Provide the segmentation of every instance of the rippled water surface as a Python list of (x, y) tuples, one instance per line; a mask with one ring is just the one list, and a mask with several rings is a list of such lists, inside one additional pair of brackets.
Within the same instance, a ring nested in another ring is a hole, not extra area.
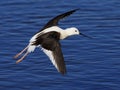
[[(6, 0), (1, 0), (0, 3), (0, 90), (119, 90), (120, 88), (120, 0), (69, 0), (71, 1), (63, 0)], [(59, 24), (61, 28), (76, 27), (83, 33), (94, 38), (90, 39), (80, 36), (73, 36), (62, 41), (61, 42), (67, 69), (67, 75), (62, 75), (56, 70), (47, 57), (39, 48), (35, 50), (35, 52), (30, 54), (25, 60), (18, 64), (14, 64), (16, 60), (13, 59), (13, 56), (21, 50), (27, 45), (30, 38), (38, 31), (42, 28), (45, 23), (52, 18), (57, 15), (62, 13), (77, 8), (81, 9), (60, 22)]]

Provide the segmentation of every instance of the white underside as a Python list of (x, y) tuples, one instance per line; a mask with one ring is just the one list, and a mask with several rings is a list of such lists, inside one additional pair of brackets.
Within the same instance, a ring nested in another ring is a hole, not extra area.
[[(40, 45), (36, 46), (31, 44), (35, 41), (36, 41), (37, 36), (41, 34), (42, 33), (47, 33), (53, 31), (57, 31), (58, 32), (62, 31), (59, 27), (55, 26), (52, 27), (47, 29), (46, 29), (36, 34), (30, 39), (28, 49), (29, 54), (30, 53), (34, 51), (36, 47), (40, 47)], [(53, 64), (56, 68), (58, 71), (58, 68), (52, 53), (52, 51), (44, 49), (43, 47), (42, 50), (49, 58)]]
[(52, 51), (44, 49), (43, 47), (42, 50), (49, 58), (58, 71), (59, 71), (57, 65), (53, 56)]
[[(57, 65), (53, 56), (53, 55), (52, 51), (42, 48), (41, 50), (48, 56), (50, 60), (58, 71), (59, 71)], [(28, 48), (27, 52), (28, 51), (30, 53), (34, 51), (36, 47), (40, 47), (41, 49), (40, 45), (38, 46), (33, 45), (29, 45)]]
[(29, 53), (34, 52), (34, 51), (36, 47), (35, 45), (29, 45), (28, 47), (28, 51)]

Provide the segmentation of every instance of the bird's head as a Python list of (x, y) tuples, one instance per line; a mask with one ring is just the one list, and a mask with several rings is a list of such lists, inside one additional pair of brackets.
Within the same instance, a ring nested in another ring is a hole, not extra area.
[(74, 35), (79, 35), (79, 33), (80, 33), (78, 29), (74, 27), (70, 28), (67, 28), (66, 31), (69, 36)]
[(68, 36), (77, 35), (81, 35), (85, 37), (92, 38), (80, 32), (77, 28), (73, 27), (70, 28), (67, 28), (66, 33), (67, 31)]

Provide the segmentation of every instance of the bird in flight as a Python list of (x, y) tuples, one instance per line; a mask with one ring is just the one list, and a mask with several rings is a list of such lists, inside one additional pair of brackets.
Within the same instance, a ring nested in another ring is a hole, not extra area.
[(18, 60), (15, 62), (17, 63), (21, 62), (28, 54), (34, 51), (36, 47), (40, 47), (43, 52), (47, 55), (55, 67), (61, 74), (65, 74), (66, 72), (66, 66), (64, 60), (63, 54), (61, 49), (61, 45), (59, 41), (64, 39), (70, 36), (75, 35), (82, 35), (86, 37), (89, 37), (87, 36), (86, 35), (81, 33), (77, 28), (73, 27), (68, 28), (64, 29), (60, 28), (58, 25), (59, 20), (64, 18), (70, 15), (79, 9), (75, 9), (70, 11), (69, 11), (65, 13), (61, 14), (57, 16), (51, 20), (37, 33), (29, 40), (29, 43), (20, 53), (16, 54), (14, 58), (18, 58), (21, 54), (25, 52), (25, 54)]

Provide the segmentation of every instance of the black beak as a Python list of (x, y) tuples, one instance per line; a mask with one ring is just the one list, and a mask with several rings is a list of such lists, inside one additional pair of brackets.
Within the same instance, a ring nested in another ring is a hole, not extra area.
[(80, 33), (80, 35), (81, 35), (88, 38), (92, 39), (92, 37), (90, 37), (84, 34)]

